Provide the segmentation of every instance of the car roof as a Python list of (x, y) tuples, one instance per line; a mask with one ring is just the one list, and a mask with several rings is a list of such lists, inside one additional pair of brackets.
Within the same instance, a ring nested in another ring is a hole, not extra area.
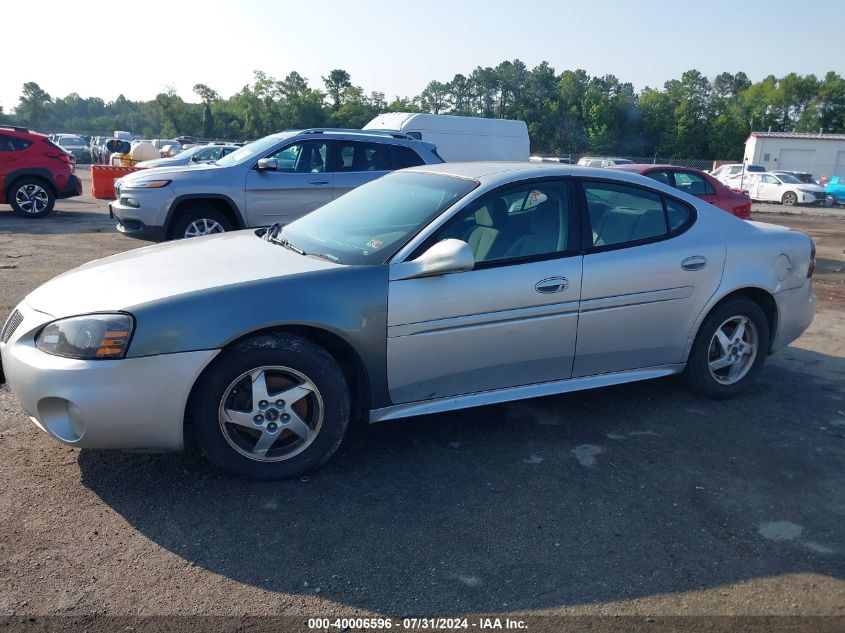
[(610, 179), (638, 183), (648, 182), (649, 186), (659, 185), (658, 181), (645, 180), (639, 174), (618, 170), (610, 171), (605, 168), (596, 168), (558, 163), (552, 163), (505, 161), (487, 161), (485, 162), (449, 162), (415, 167), (403, 170), (422, 173), (431, 173), (475, 180), (485, 185), (505, 184), (514, 180), (560, 176), (558, 177), (575, 176), (587, 178)]

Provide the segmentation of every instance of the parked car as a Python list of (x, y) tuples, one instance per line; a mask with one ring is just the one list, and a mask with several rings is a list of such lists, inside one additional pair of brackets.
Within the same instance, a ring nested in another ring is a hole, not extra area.
[(835, 176), (830, 179), (825, 189), (825, 192), (828, 198), (831, 199), (834, 204), (845, 204), (845, 177), (841, 176)]
[(99, 155), (99, 146), (102, 136), (93, 136), (90, 141), (89, 145), (90, 161), (93, 164), (98, 164), (100, 160)]
[(0, 204), (9, 204), (17, 215), (27, 218), (41, 218), (52, 212), (56, 198), (67, 198), (82, 195), (81, 181), (74, 175), (72, 158), (65, 150), (52, 142), (44, 135), (29, 131), (25, 128), (0, 125)]
[(588, 156), (578, 159), (577, 166), (598, 167), (604, 168), (617, 165), (632, 164), (635, 162), (634, 161), (627, 159), (615, 157), (595, 157)]
[(629, 171), (643, 175), (678, 189), (688, 194), (710, 203), (742, 219), (751, 219), (751, 200), (748, 195), (732, 190), (707, 173), (695, 169), (666, 165), (640, 164), (631, 164), (612, 167), (614, 169)]
[(720, 182), (728, 186), (733, 189), (739, 189), (741, 185), (750, 173), (761, 173), (766, 171), (766, 168), (760, 165), (752, 164), (747, 164), (743, 173), (743, 164), (739, 163), (730, 163), (722, 165), (709, 173)]
[(790, 175), (798, 179), (803, 183), (808, 184), (818, 184), (813, 178), (812, 174), (806, 172), (790, 171), (779, 170), (775, 170), (771, 172), (776, 175), (783, 174)]
[(324, 463), (340, 445), (351, 418), (380, 421), (680, 374), (697, 393), (716, 399), (736, 396), (758, 376), (767, 355), (796, 339), (812, 321), (816, 299), (812, 290), (815, 246), (807, 235), (781, 227), (742, 221), (674, 188), (628, 172), (525, 163), (434, 164), (400, 171), (364, 185), (288, 225), (155, 246), (91, 262), (36, 289), (17, 306), (0, 334), (0, 354), (9, 386), (36, 425), (63, 444), (83, 448), (179, 450), (189, 433), (212, 462), (234, 475), (265, 479), (298, 475)]
[(135, 172), (115, 181), (116, 200), (109, 209), (118, 220), (117, 229), (128, 236), (157, 241), (190, 237), (282, 222), (290, 222), (356, 187), (396, 169), (429, 163), (441, 163), (434, 145), (413, 139), (363, 131), (343, 131), (327, 128), (317, 128), (301, 131), (289, 131), (265, 137), (239, 149), (213, 163), (183, 167), (163, 167)]
[(54, 140), (55, 144), (73, 155), (77, 162), (87, 162), (90, 158), (90, 151), (88, 146), (85, 141), (81, 136), (68, 134), (57, 134)]
[(446, 161), (507, 160), (529, 160), (530, 144), (527, 124), (520, 120), (501, 119), (420, 113), (391, 112), (378, 115), (363, 127), (368, 131), (395, 132), (436, 145), (438, 154)]
[(767, 172), (759, 174), (754, 174), (747, 184), (747, 189), (752, 200), (772, 202), (778, 202), (789, 206), (801, 204), (824, 204), (826, 199), (825, 189), (817, 185), (802, 183), (799, 179), (788, 174), (781, 173), (777, 175)]
[(534, 155), (529, 157), (529, 161), (534, 162), (543, 162), (563, 164), (576, 164), (576, 161), (570, 158), (566, 157), (544, 156)]
[(187, 165), (208, 163), (219, 159), (239, 149), (239, 147), (232, 145), (201, 145), (187, 149), (172, 157), (149, 160), (138, 163), (136, 166), (146, 168), (183, 166)]

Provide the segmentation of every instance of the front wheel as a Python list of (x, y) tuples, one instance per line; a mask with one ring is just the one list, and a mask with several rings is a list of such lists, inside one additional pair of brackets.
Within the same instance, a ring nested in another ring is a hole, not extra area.
[(765, 315), (759, 306), (751, 300), (738, 298), (727, 302), (708, 315), (701, 326), (692, 347), (685, 371), (685, 378), (692, 389), (701, 395), (715, 399), (723, 399), (736, 396), (752, 382), (762, 369), (769, 347), (769, 326)]
[(197, 386), (189, 413), (199, 446), (210, 461), (230, 474), (251, 479), (276, 479), (296, 476), (320, 466), (335, 452), (344, 437), (350, 418), (349, 393), (345, 377), (334, 359), (326, 350), (306, 339), (291, 335), (262, 335), (223, 352), (205, 374)]
[(173, 239), (182, 239), (209, 235), (231, 231), (233, 226), (229, 219), (223, 214), (213, 208), (197, 207), (188, 210), (180, 214), (175, 221), (171, 234)]
[(15, 213), (20, 216), (27, 218), (40, 218), (49, 214), (53, 209), (55, 202), (55, 196), (51, 187), (44, 182), (37, 178), (23, 178), (13, 183), (9, 190), (10, 194), (8, 199)]
[(798, 202), (797, 195), (793, 192), (785, 192), (782, 198), (782, 204), (788, 206), (795, 206)]

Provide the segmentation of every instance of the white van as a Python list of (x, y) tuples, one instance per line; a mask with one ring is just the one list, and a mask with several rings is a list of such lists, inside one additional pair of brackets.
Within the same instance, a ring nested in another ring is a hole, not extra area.
[(498, 161), (509, 160), (528, 161), (530, 152), (528, 130), (525, 121), (419, 113), (387, 113), (377, 116), (362, 129), (399, 131), (417, 139), (436, 144), (439, 155), (447, 162), (490, 160)]

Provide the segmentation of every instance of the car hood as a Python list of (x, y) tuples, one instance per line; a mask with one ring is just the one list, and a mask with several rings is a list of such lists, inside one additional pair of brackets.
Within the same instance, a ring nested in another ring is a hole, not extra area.
[(142, 161), (135, 166), (146, 168), (173, 167), (183, 166), (187, 163), (181, 159), (167, 158), (161, 158), (157, 159), (153, 159)]
[(824, 188), (820, 186), (812, 184), (802, 184), (800, 185), (794, 185), (797, 189), (802, 191), (811, 193), (824, 192)]
[(154, 174), (157, 177), (167, 177), (175, 180), (186, 174), (196, 175), (197, 172), (208, 171), (220, 169), (219, 166), (206, 163), (202, 164), (181, 165), (183, 164), (156, 166), (131, 173), (121, 178), (121, 183), (123, 187), (130, 186), (134, 181), (149, 179), (150, 174)]
[(135, 306), (207, 289), (277, 277), (282, 277), (341, 267), (342, 265), (299, 254), (277, 244), (267, 242), (255, 235), (253, 230), (241, 231), (166, 243), (133, 250), (91, 262), (56, 277), (44, 284), (28, 295), (26, 302), (30, 307), (58, 318), (100, 311), (130, 310)]

